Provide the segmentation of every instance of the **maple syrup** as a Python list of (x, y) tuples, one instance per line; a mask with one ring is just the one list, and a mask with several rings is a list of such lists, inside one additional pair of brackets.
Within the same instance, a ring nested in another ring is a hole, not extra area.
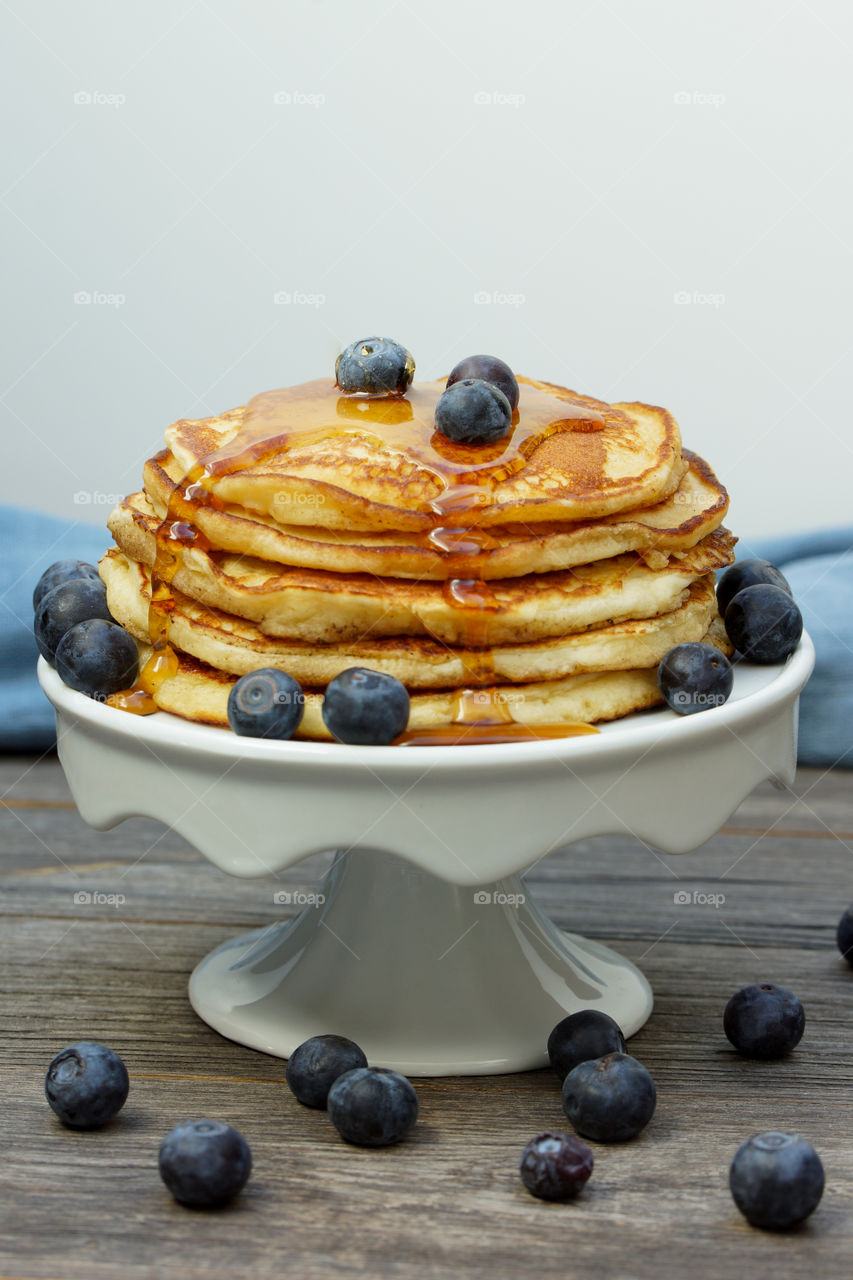
[(408, 462), (434, 476), (436, 495), (431, 506), (434, 514), (450, 524), (463, 524), (473, 511), (492, 505), (491, 488), (523, 467), (530, 454), (550, 436), (568, 430), (599, 431), (606, 425), (603, 414), (560, 398), (554, 393), (521, 383), (519, 407), (513, 413), (511, 430), (501, 440), (488, 444), (462, 444), (450, 441), (434, 428), (435, 405), (445, 388), (443, 381), (412, 385), (405, 397), (343, 396), (324, 378), (304, 384), (261, 393), (249, 401), (242, 426), (231, 443), (204, 458), (204, 479), (212, 480), (240, 471), (293, 448), (309, 446), (346, 434), (373, 438), (383, 449), (402, 455)]
[(406, 731), (396, 739), (394, 745), (401, 746), (433, 746), (482, 745), (492, 743), (509, 743), (540, 740), (552, 740), (599, 733), (595, 726), (580, 722), (548, 725), (529, 725), (515, 722), (499, 725), (487, 723), (474, 722), (437, 726), (431, 729)]
[(156, 712), (157, 706), (154, 695), (161, 684), (178, 673), (179, 663), (177, 655), (165, 639), (161, 637), (155, 641), (151, 655), (143, 666), (133, 687), (110, 695), (106, 700), (110, 706), (139, 715), (148, 715)]
[(153, 697), (140, 687), (136, 686), (110, 695), (106, 698), (107, 705), (123, 711), (142, 716), (146, 716), (155, 713), (158, 709)]
[(517, 724), (496, 691), (481, 688), (496, 678), (493, 650), (489, 641), (490, 620), (501, 607), (494, 591), (478, 572), (498, 541), (483, 526), (483, 517), (493, 504), (496, 485), (524, 467), (526, 459), (550, 436), (564, 431), (599, 432), (607, 423), (600, 412), (564, 400), (552, 392), (523, 383), (509, 433), (496, 443), (469, 445), (450, 442), (434, 428), (434, 413), (444, 382), (412, 385), (405, 396), (379, 397), (342, 394), (324, 378), (298, 386), (263, 392), (249, 401), (241, 427), (229, 444), (203, 458), (171, 491), (164, 520), (157, 529), (149, 611), (149, 632), (154, 651), (133, 689), (112, 696), (110, 703), (141, 715), (157, 709), (152, 696), (159, 684), (178, 671), (178, 660), (168, 643), (169, 616), (174, 607), (171, 585), (187, 548), (209, 550), (209, 543), (194, 523), (199, 506), (224, 507), (213, 491), (216, 481), (293, 450), (349, 434), (373, 440), (384, 450), (401, 455), (411, 468), (429, 474), (434, 492), (429, 504), (428, 544), (443, 557), (448, 572), (443, 584), (444, 599), (459, 613), (462, 636), (461, 651), (468, 679), (476, 689), (464, 689), (455, 694), (454, 725), (426, 734), (403, 735), (399, 742), (499, 741), (568, 736), (596, 731), (587, 725), (529, 726)]

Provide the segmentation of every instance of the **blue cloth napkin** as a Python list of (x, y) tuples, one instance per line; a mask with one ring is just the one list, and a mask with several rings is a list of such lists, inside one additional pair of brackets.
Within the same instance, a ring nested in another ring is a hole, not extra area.
[[(799, 760), (802, 764), (853, 767), (853, 527), (770, 539), (739, 540), (737, 557), (760, 556), (773, 561), (787, 576), (817, 650), (817, 666), (800, 700)], [(72, 557), (95, 563), (111, 540), (106, 528), (70, 522), (23, 509), (0, 506), (0, 715), (0, 750), (24, 752), (48, 750), (55, 740), (54, 713), (34, 678), (37, 650), (32, 635), (32, 591), (43, 570), (59, 558)]]
[(786, 576), (816, 650), (816, 667), (800, 698), (798, 759), (803, 765), (853, 767), (853, 527), (757, 540), (739, 540), (737, 557), (761, 556), (779, 567)]
[(32, 592), (44, 570), (57, 560), (72, 557), (95, 564), (112, 540), (106, 528), (67, 521), (29, 510), (0, 505), (0, 673), (0, 750), (8, 752), (45, 751), (55, 743), (55, 721), (53, 709), (42, 693), (35, 676), (38, 652), (32, 633)]

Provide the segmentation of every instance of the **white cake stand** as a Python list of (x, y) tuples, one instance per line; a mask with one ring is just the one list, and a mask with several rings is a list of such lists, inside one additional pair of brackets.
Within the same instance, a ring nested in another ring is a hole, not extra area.
[(786, 665), (769, 667), (737, 665), (733, 695), (724, 706), (681, 719), (668, 710), (647, 711), (604, 726), (599, 736), (478, 746), (361, 748), (334, 744), (253, 740), (161, 713), (140, 719), (69, 690), (43, 660), (39, 665), (40, 684), (56, 708), (60, 758), (81, 814), (91, 826), (105, 830), (134, 815), (153, 816), (176, 829), (221, 869), (242, 877), (269, 876), (320, 850), (340, 849), (319, 895), (296, 916), (226, 942), (200, 962), (189, 981), (190, 1000), (200, 1016), (226, 1037), (281, 1057), (313, 1034), (332, 1032), (358, 1040), (372, 1063), (426, 1076), (508, 1072), (544, 1066), (547, 1032), (565, 1013), (589, 1006), (607, 1011), (630, 1036), (642, 1026), (653, 1008), (650, 986), (636, 967), (609, 948), (556, 928), (528, 898), (518, 873), (552, 850), (593, 835), (633, 833), (668, 853), (688, 852), (711, 836), (756, 784), (771, 776), (790, 783), (795, 773), (797, 698), (813, 667), (814, 648), (806, 635)]

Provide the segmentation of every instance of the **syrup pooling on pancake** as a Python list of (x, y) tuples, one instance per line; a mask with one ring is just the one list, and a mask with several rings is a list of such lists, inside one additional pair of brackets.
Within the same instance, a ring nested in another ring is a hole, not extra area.
[[(434, 414), (444, 384), (413, 385), (405, 397), (342, 396), (328, 382), (321, 381), (263, 393), (250, 400), (242, 426), (227, 446), (206, 456), (171, 493), (165, 518), (157, 532), (149, 620), (150, 638), (156, 654), (167, 647), (169, 616), (174, 606), (171, 585), (185, 545), (199, 545), (203, 536), (191, 524), (196, 506), (218, 505), (212, 486), (218, 479), (285, 455), (287, 451), (346, 435), (369, 437), (416, 468), (429, 473), (433, 481), (431, 545), (450, 561), (464, 557), (467, 577), (446, 577), (444, 597), (464, 618), (465, 647), (471, 680), (479, 685), (495, 676), (494, 658), (489, 643), (489, 619), (500, 608), (494, 592), (476, 571), (495, 541), (477, 522), (491, 502), (494, 485), (525, 466), (525, 461), (544, 440), (562, 431), (601, 432), (607, 422), (599, 411), (562, 399), (551, 392), (522, 384), (519, 403), (508, 436), (492, 444), (467, 445), (450, 442), (435, 429)], [(470, 723), (468, 709), (460, 703), (459, 723)]]
[(415, 468), (430, 473), (434, 481), (433, 509), (437, 523), (464, 526), (472, 513), (491, 504), (489, 487), (519, 471), (536, 448), (550, 436), (563, 431), (599, 432), (607, 425), (604, 414), (533, 386), (522, 384), (519, 404), (508, 436), (493, 444), (468, 445), (453, 443), (435, 429), (434, 413), (445, 384), (441, 382), (413, 385), (404, 397), (343, 396), (324, 379), (298, 386), (261, 393), (250, 401), (241, 427), (229, 445), (204, 457), (204, 483), (259, 465), (272, 456), (345, 435), (371, 438), (384, 449), (399, 454)]

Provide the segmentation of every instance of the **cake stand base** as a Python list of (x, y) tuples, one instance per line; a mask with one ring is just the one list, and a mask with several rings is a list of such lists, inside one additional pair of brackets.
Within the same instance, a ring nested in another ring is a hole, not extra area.
[(642, 973), (626, 959), (598, 943), (558, 930), (529, 899), (519, 875), (475, 888), (452, 885), (395, 856), (364, 848), (338, 854), (321, 889), (297, 917), (232, 939), (208, 955), (193, 972), (188, 992), (195, 1011), (223, 1036), (282, 1058), (311, 1035), (333, 1032), (359, 1041), (370, 1062), (417, 1076), (503, 1073), (547, 1066), (546, 1040), (551, 1028), (568, 1013), (591, 1006), (612, 1015), (628, 1037), (642, 1026), (652, 1010), (652, 992)]

